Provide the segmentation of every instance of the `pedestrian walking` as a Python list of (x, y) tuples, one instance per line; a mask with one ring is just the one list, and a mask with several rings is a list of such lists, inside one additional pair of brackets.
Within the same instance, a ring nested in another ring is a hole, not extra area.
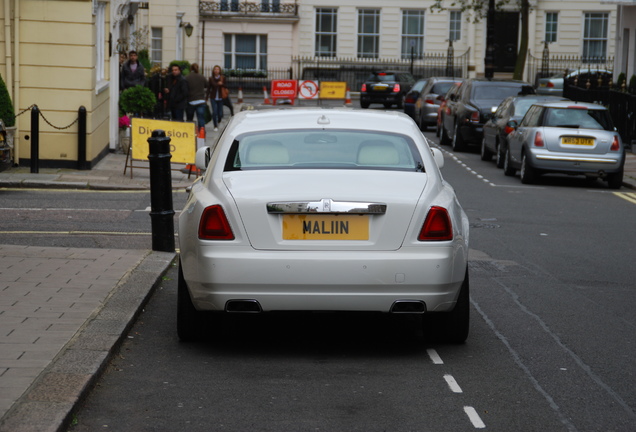
[(192, 63), (190, 69), (190, 73), (185, 78), (188, 84), (188, 103), (186, 106), (186, 121), (192, 121), (196, 111), (197, 121), (197, 132), (200, 128), (205, 126), (206, 98), (208, 87), (208, 80), (203, 75), (199, 73), (199, 65), (196, 63)]
[(213, 114), (214, 130), (218, 131), (218, 124), (222, 121), (223, 115), (224, 99), (229, 98), (229, 92), (226, 85), (226, 79), (222, 72), (220, 65), (214, 65), (212, 75), (209, 79), (209, 90), (208, 94), (211, 102)]
[(170, 74), (166, 79), (166, 88), (164, 88), (164, 94), (167, 100), (167, 106), (171, 113), (171, 119), (174, 121), (184, 121), (184, 112), (187, 104), (188, 96), (188, 84), (181, 72), (180, 66), (174, 63), (170, 68)]
[(128, 60), (121, 65), (120, 82), (120, 90), (122, 91), (137, 85), (145, 86), (145, 71), (143, 65), (138, 60), (138, 56), (137, 51), (131, 50), (128, 55)]
[(163, 119), (165, 115), (165, 104), (164, 89), (166, 86), (165, 79), (166, 81), (167, 70), (158, 65), (156, 65), (151, 68), (148, 86), (155, 96), (157, 100), (153, 112), (153, 118), (158, 119)]

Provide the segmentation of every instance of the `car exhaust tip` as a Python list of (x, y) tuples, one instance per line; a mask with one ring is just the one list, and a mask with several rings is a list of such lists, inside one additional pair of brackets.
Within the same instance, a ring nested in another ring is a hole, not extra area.
[(226, 302), (225, 311), (229, 313), (258, 313), (262, 312), (262, 308), (257, 300), (249, 299), (244, 299), (240, 300), (230, 300)]
[(397, 300), (392, 304), (390, 311), (392, 313), (403, 313), (418, 314), (422, 314), (426, 312), (426, 306), (423, 301), (415, 300)]

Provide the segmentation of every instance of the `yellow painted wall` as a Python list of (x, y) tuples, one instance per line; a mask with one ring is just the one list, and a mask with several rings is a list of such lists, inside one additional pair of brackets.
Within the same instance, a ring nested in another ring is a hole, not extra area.
[[(13, 56), (13, 62), (20, 60), (18, 73), (14, 75), (14, 85), (19, 87), (19, 106), (15, 107), (17, 114), (35, 104), (42, 113), (39, 124), (40, 134), (40, 160), (52, 166), (70, 166), (77, 158), (78, 126), (76, 121), (80, 105), (87, 109), (87, 161), (91, 162), (108, 148), (109, 92), (107, 86), (96, 94), (96, 28), (92, 0), (20, 0), (19, 39), (19, 56)], [(31, 116), (29, 110), (17, 118), (19, 146), (19, 158), (27, 165), (30, 157)], [(4, 32), (0, 32), (0, 72), (6, 77)], [(108, 49), (106, 45), (104, 67), (105, 79), (109, 80)], [(107, 4), (105, 16), (105, 46), (108, 42), (108, 19), (110, 15)], [(5, 22), (3, 3), (9, 1), (13, 7), (14, 0), (5, 0), (0, 0), (0, 11), (3, 27)], [(12, 31), (17, 22), (12, 20)]]

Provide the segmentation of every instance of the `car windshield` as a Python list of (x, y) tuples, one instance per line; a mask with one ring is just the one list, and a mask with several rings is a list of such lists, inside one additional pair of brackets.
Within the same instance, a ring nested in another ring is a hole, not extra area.
[(613, 127), (608, 110), (579, 108), (548, 108), (546, 111), (545, 122), (545, 126), (571, 128), (596, 129), (612, 131)]
[(423, 171), (423, 164), (414, 142), (408, 137), (403, 135), (352, 130), (319, 131), (313, 130), (290, 130), (276, 132), (247, 134), (239, 137), (234, 141), (225, 165), (225, 171), (276, 169), (357, 169), (415, 171)]
[(435, 94), (442, 95), (446, 94), (451, 87), (451, 86), (455, 84), (454, 82), (440, 82), (435, 84), (432, 88), (431, 93)]
[(368, 80), (371, 81), (397, 81), (397, 77), (395, 74), (389, 73), (379, 73), (375, 74), (375, 73), (370, 76)]
[(473, 91), (473, 99), (478, 100), (502, 100), (510, 96), (514, 96), (518, 94), (522, 90), (521, 86), (516, 86), (486, 85), (482, 85), (480, 86), (474, 86)]

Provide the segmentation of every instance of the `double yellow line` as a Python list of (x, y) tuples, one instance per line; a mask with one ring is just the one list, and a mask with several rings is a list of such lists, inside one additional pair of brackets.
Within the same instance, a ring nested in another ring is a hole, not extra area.
[(634, 204), (636, 204), (636, 192), (614, 192), (615, 195)]

